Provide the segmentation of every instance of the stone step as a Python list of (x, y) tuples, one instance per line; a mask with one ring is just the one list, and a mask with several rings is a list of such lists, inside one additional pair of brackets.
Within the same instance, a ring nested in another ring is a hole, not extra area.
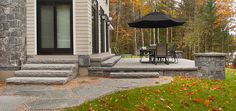
[(103, 61), (101, 65), (103, 66), (101, 67), (111, 67), (115, 65), (121, 58), (121, 56), (115, 56), (105, 61)]
[(54, 78), (50, 77), (14, 77), (6, 79), (6, 83), (9, 84), (38, 84), (42, 85), (40, 84), (45, 84), (49, 85), (50, 84), (61, 85), (67, 83), (69, 79), (66, 77), (52, 77)]
[(27, 60), (27, 64), (73, 64), (78, 62), (78, 57), (76, 56), (70, 56), (72, 55), (64, 56), (50, 56), (44, 55), (46, 56), (35, 56), (31, 58), (28, 58)]
[(16, 77), (68, 77), (72, 75), (72, 71), (68, 70), (19, 70), (21, 71), (16, 71), (15, 74)]
[(179, 68), (174, 68), (168, 67), (164, 68), (156, 67), (158, 68), (148, 67), (133, 67), (129, 66), (131, 67), (90, 67), (88, 68), (90, 72), (91, 71), (99, 71), (114, 72), (151, 72), (166, 71), (197, 71), (198, 69), (197, 67)]
[(159, 77), (159, 73), (157, 72), (111, 72), (110, 75), (111, 78), (158, 78)]
[(111, 58), (115, 56), (115, 54), (106, 53), (103, 53), (99, 54), (94, 54), (90, 56), (91, 63), (92, 62), (102, 62)]
[(75, 67), (77, 66), (74, 64), (25, 64), (21, 66), (22, 70), (70, 70), (74, 68)]

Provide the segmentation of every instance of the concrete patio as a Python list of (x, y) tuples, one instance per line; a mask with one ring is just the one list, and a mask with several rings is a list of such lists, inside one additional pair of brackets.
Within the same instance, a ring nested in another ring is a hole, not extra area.
[[(118, 63), (113, 66), (113, 68), (140, 68), (151, 69), (155, 68), (162, 69), (170, 69), (187, 68), (195, 68), (195, 62), (191, 60), (185, 59), (178, 59), (178, 63), (169, 63), (168, 65), (163, 62), (159, 63), (156, 65), (152, 63), (140, 63), (140, 58), (122, 58)], [(143, 61), (148, 61), (148, 58), (144, 58)]]

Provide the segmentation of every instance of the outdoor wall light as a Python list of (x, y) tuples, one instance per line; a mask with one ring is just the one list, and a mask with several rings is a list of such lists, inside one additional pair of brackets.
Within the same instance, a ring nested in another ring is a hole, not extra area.
[(106, 15), (102, 15), (102, 19), (106, 20), (107, 16), (106, 18)]
[(97, 1), (94, 0), (93, 2), (93, 6), (97, 6)]

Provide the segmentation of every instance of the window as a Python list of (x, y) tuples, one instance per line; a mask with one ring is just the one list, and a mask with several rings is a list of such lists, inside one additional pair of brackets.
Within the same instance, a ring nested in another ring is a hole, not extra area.
[(99, 45), (98, 30), (98, 4), (96, 0), (92, 0), (92, 4), (93, 2), (92, 7), (92, 52), (94, 53), (98, 53), (99, 51)]
[(104, 14), (104, 10), (101, 8), (100, 9), (100, 24), (101, 32), (100, 30), (101, 38), (101, 52), (105, 52), (105, 20), (104, 16), (105, 18)]
[(38, 29), (37, 33), (37, 37), (38, 53), (41, 54), (59, 54), (57, 53), (66, 54), (71, 54), (73, 50), (73, 46), (72, 42), (73, 37), (72, 26), (72, 0), (37, 0), (37, 29)]

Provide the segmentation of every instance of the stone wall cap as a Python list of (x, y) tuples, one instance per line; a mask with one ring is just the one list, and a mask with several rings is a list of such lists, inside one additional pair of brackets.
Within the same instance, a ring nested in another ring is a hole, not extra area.
[(217, 56), (226, 56), (228, 54), (224, 53), (221, 53), (213, 52), (210, 52), (206, 53), (196, 53), (193, 55), (198, 56), (208, 56), (212, 57)]

